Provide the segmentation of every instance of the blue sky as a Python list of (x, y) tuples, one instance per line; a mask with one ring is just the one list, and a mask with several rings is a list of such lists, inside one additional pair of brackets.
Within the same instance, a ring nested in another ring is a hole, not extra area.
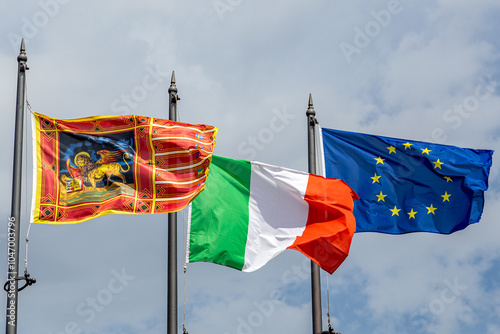
[[(498, 21), (500, 6), (497, 0), (461, 1), (437, 0), (413, 1), (268, 1), (222, 0), (178, 2), (153, 0), (149, 2), (52, 0), (14, 2), (0, 1), (0, 72), (0, 105), (5, 119), (0, 124), (6, 161), (0, 169), (2, 182), (0, 211), (6, 222), (10, 214), (13, 135), (19, 39), (25, 37), (28, 57), (27, 96), (34, 111), (58, 118), (75, 118), (100, 114), (132, 114), (168, 118), (168, 86), (174, 69), (179, 93), (178, 113), (182, 122), (211, 124), (220, 128), (215, 154), (234, 158), (255, 160), (307, 171), (306, 118), (308, 95), (312, 92), (317, 118), (323, 127), (474, 148), (500, 149), (500, 93)], [(452, 235), (416, 234), (397, 236), (368, 233), (354, 235), (349, 257), (329, 279), (330, 311), (335, 329), (343, 333), (500, 333), (500, 287), (498, 281), (500, 266), (499, 227), (495, 209), (500, 203), (499, 168), (494, 155), (482, 221)], [(38, 282), (20, 293), (19, 332), (52, 333), (166, 333), (166, 215), (140, 216), (112, 215), (69, 226), (31, 226), (27, 269)], [(189, 263), (186, 278), (186, 326), (189, 333), (306, 333), (312, 331), (308, 262), (300, 253), (288, 250), (254, 273), (242, 273), (232, 269), (205, 263)], [(185, 211), (179, 214), (179, 325), (182, 330), (184, 302), (183, 253)], [(27, 136), (26, 204), (31, 202), (31, 134)], [(327, 327), (326, 273), (322, 272), (323, 323)], [(23, 206), (22, 241), (30, 211)], [(0, 247), (7, 250), (6, 231), (0, 231)], [(6, 278), (7, 259), (5, 255), (0, 260)], [(22, 244), (21, 269), (24, 264), (24, 248)], [(0, 326), (4, 326), (5, 317), (0, 316)]]

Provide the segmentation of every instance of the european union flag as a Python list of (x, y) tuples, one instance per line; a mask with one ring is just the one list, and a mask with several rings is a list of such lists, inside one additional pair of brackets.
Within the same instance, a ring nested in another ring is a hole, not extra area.
[(430, 232), (448, 234), (465, 228), (470, 224), (478, 222), (482, 214), (484, 203), (483, 192), (487, 189), (493, 151), (468, 149), (444, 145), (327, 129), (323, 128), (322, 133), (326, 177), (343, 179), (356, 191), (360, 198), (355, 203), (354, 214), (356, 218), (357, 232), (379, 232), (393, 234), (399, 234), (411, 232)]

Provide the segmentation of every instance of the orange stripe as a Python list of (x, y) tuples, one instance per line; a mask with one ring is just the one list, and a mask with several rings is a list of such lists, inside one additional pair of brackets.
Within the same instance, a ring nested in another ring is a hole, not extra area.
[(304, 200), (308, 202), (309, 206), (308, 218), (305, 229), (302, 235), (295, 240), (294, 244), (288, 247), (299, 251), (308, 257), (322, 268), (331, 274), (336, 270), (348, 255), (352, 238), (356, 228), (355, 219), (352, 212), (354, 205), (353, 200), (358, 199), (357, 195), (344, 181), (337, 179), (326, 179), (320, 176), (310, 174)]

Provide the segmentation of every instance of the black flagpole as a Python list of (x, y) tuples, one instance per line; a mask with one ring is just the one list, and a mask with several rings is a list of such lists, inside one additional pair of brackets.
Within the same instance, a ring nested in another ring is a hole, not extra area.
[[(177, 286), (177, 213), (168, 213), (168, 268), (167, 293), (168, 297), (167, 306), (167, 334), (177, 334), (177, 309), (178, 305)], [(173, 70), (171, 80), (171, 84), (168, 90), (169, 96), (169, 120), (177, 121), (177, 102), (179, 98), (177, 94), (177, 88), (175, 84), (175, 74)]]
[(22, 188), (22, 161), (23, 139), (24, 115), (25, 87), (26, 82), (25, 73), (28, 68), (26, 64), (27, 60), (24, 39), (22, 39), (21, 44), (20, 53), (17, 58), (18, 64), (18, 75), (15, 131), (14, 152), (13, 173), (12, 194), (11, 215), (9, 219), (7, 236), (8, 240), (8, 280), (4, 288), (7, 292), (6, 327), (6, 334), (17, 334), (18, 286), (19, 256), (20, 222), (21, 196)]
[[(322, 332), (321, 296), (320, 273), (320, 269), (318, 265), (311, 260), (311, 277), (312, 299), (313, 334), (318, 334)], [(309, 173), (316, 174), (315, 137), (315, 126), (317, 121), (315, 117), (315, 112), (312, 100), (312, 96), (310, 93), (308, 107), (306, 113), (308, 125), (308, 168)]]

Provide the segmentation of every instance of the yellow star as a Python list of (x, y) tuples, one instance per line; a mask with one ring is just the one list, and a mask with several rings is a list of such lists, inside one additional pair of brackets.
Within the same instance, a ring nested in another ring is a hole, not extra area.
[(386, 148), (389, 150), (389, 154), (394, 153), (396, 153), (396, 148), (394, 146), (390, 146)]
[(411, 148), (411, 146), (412, 144), (408, 142), (403, 144), (405, 146), (405, 150)]
[(409, 215), (409, 219), (414, 218), (415, 220), (415, 215), (417, 212), (413, 210), (413, 207), (410, 212), (406, 213)]
[(446, 182), (453, 182), (453, 179), (452, 181), (451, 177), (446, 176), (442, 177), (448, 181)]
[(379, 178), (382, 176), (379, 176), (375, 173), (374, 177), (371, 177), (372, 181), (373, 180), (372, 184), (376, 182), (379, 183), (380, 183)]
[(429, 213), (435, 214), (435, 213), (434, 211), (438, 208), (433, 207), (432, 203), (430, 206), (431, 207), (427, 207), (425, 208), (429, 211), (428, 212), (427, 214), (431, 214)]
[(443, 197), (443, 202), (448, 201), (448, 202), (450, 201), (449, 198), (451, 195), (452, 194), (448, 194), (446, 190), (444, 195), (440, 195)]
[(424, 149), (422, 149), (422, 154), (427, 154), (428, 156), (430, 151), (432, 151), (427, 148)]
[(374, 195), (378, 198), (378, 201), (376, 202), (381, 201), (385, 202), (385, 197), (388, 195), (384, 195), (381, 190), (380, 194), (376, 195), (378, 194)]
[(443, 163), (439, 161), (439, 159), (435, 162), (433, 162), (435, 170), (437, 168), (441, 169), (441, 166)]
[(385, 159), (383, 159), (379, 156), (378, 158), (373, 158), (377, 161), (376, 165), (377, 164), (381, 163), (382, 165)]
[(399, 211), (401, 211), (401, 209), (397, 209), (396, 205), (394, 208), (395, 209), (390, 209), (391, 212), (392, 210), (392, 216), (396, 215), (399, 216)]

